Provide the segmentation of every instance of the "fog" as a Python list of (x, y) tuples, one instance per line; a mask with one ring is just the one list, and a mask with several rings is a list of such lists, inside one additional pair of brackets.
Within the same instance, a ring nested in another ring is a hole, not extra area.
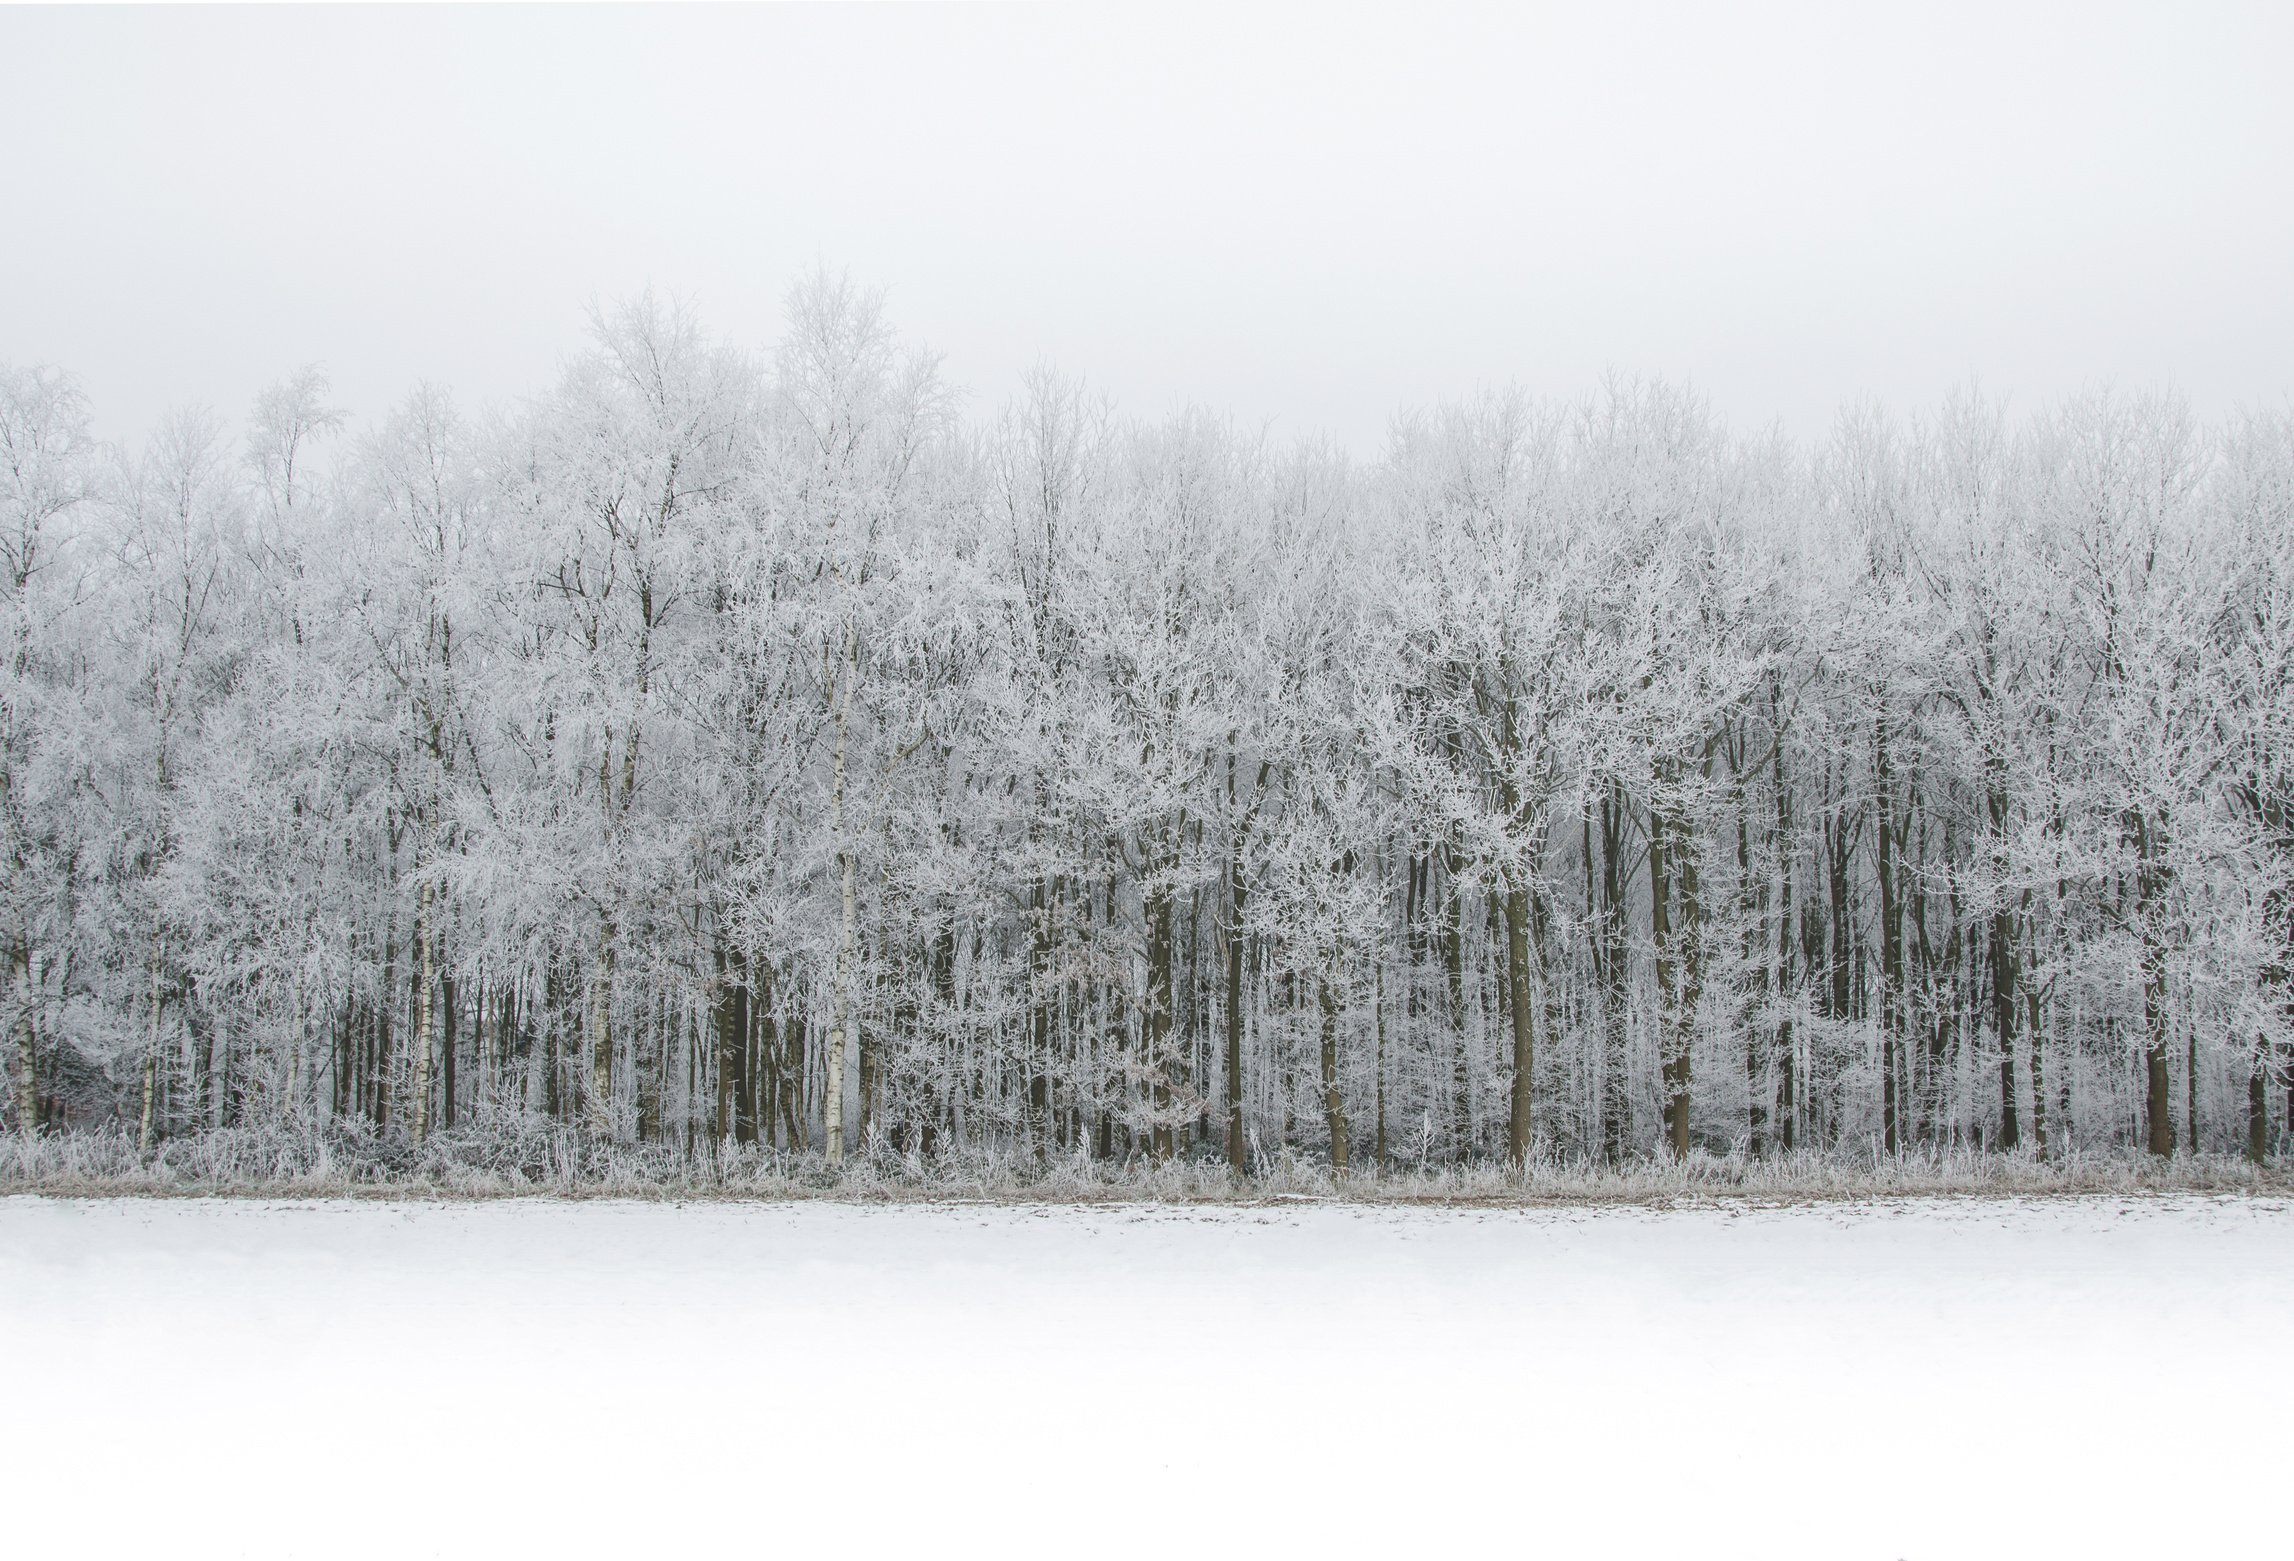
[(2026, 406), (2096, 381), (2180, 387), (2203, 415), (2285, 396), (2294, 350), (2293, 112), (2281, 78), (2294, 33), (2284, 8), (2085, 6), (1401, 10), (506, 8), (13, 9), (0, 15), (0, 358), (61, 363), (82, 377), (107, 436), (138, 437), (170, 406), (202, 399), (231, 414), (293, 364), (323, 361), (339, 402), (371, 418), (427, 377), (480, 404), (537, 390), (579, 341), (586, 304), (648, 285), (687, 296), (731, 339), (769, 342), (788, 283), (821, 260), (888, 287), (899, 326), (945, 353), (949, 378), (992, 407), (1039, 358), (1079, 373), (1141, 415), (1196, 401), (1371, 453), (1396, 407), (1499, 382), (1574, 393), (1612, 369), (1691, 380), (1734, 422), (1813, 433), (1858, 395), (1915, 407), (1974, 375)]

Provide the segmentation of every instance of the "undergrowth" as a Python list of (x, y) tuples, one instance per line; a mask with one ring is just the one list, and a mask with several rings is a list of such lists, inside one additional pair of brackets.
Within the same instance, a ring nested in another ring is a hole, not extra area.
[(1358, 1167), (1342, 1177), (1320, 1158), (1288, 1152), (1262, 1156), (1245, 1177), (1208, 1158), (1096, 1160), (1077, 1152), (1039, 1155), (1014, 1147), (924, 1157), (877, 1140), (833, 1169), (821, 1154), (754, 1146), (613, 1143), (537, 1117), (510, 1117), (436, 1133), (423, 1146), (340, 1121), (218, 1130), (167, 1140), (140, 1154), (131, 1134), (115, 1128), (0, 1139), (0, 1192), (71, 1196), (381, 1197), (478, 1199), (526, 1196), (768, 1200), (1251, 1203), (1308, 1200), (1368, 1205), (1664, 1204), (1720, 1200), (1803, 1202), (1934, 1196), (2025, 1196), (2167, 1193), (2294, 1195), (2294, 1167), (2205, 1154), (2163, 1160), (2129, 1150), (2072, 1150), (2053, 1157), (1925, 1145), (1890, 1155), (1871, 1150), (1800, 1151), (1758, 1158), (1697, 1150), (1684, 1161), (1641, 1159), (1614, 1164), (1541, 1153), (1520, 1169), (1495, 1161), (1449, 1166)]

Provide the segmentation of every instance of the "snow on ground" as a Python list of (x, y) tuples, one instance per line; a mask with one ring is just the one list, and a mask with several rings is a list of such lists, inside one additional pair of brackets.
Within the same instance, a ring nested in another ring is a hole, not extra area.
[(2281, 1200), (2112, 1199), (1654, 1211), (497, 1203), (74, 1202), (0, 1198), (0, 1484), (12, 1554), (240, 1555), (839, 1554), (1362, 1555), (1939, 1557), (2204, 1554), (2283, 1543), (2294, 1325), (2294, 1205)]

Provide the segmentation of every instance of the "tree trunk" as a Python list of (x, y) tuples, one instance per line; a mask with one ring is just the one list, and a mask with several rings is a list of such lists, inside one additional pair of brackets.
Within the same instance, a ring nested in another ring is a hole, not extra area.
[(1444, 841), (1437, 854), (1440, 876), (1439, 900), (1440, 934), (1446, 973), (1451, 1069), (1448, 1081), (1451, 1137), (1454, 1155), (1461, 1160), (1468, 1154), (1471, 1123), (1471, 1083), (1468, 1071), (1463, 945), (1464, 893), (1457, 874), (1458, 851), (1452, 841)]
[(1527, 1166), (1532, 1134), (1534, 1036), (1530, 972), (1530, 907), (1528, 889), (1517, 882), (1508, 885), (1504, 904), (1508, 1003), (1511, 1033), (1513, 1070), (1508, 1127), (1508, 1160), (1518, 1170)]
[(1895, 813), (1894, 778), (1888, 721), (1883, 714), (1876, 723), (1875, 746), (1876, 817), (1876, 872), (1879, 897), (1880, 978), (1879, 1011), (1882, 1045), (1882, 1108), (1884, 1153), (1897, 1154), (1901, 1140), (1902, 1101), (1898, 1078), (1902, 1021), (1902, 910), (1896, 859), (1900, 832)]
[(2049, 1160), (2051, 1153), (2044, 1054), (2041, 992), (2034, 984), (2026, 983), (2024, 992), (2025, 1030), (2033, 1104), (2032, 1121), (2036, 1153), (2042, 1161)]
[[(852, 1038), (856, 1077), (856, 1120), (854, 1126), (854, 1145), (865, 1153), (873, 1135), (881, 1131), (880, 1104), (883, 1036), (880, 1032), (872, 1036), (869, 1026), (856, 1026)], [(880, 928), (877, 940), (890, 978), (897, 982), (898, 972), (891, 964), (892, 951), (886, 945)], [(897, 1010), (890, 1017), (895, 1027), (900, 1022)]]
[(809, 1113), (806, 1107), (807, 1071), (810, 1065), (809, 1024), (806, 1002), (811, 995), (800, 987), (797, 1000), (792, 1002), (781, 1026), (781, 1051), (783, 1060), (779, 1072), (780, 1111), (784, 1132), (790, 1149), (800, 1151), (809, 1148)]
[(735, 1102), (747, 1048), (745, 1034), (735, 1015), (734, 986), (728, 978), (728, 958), (721, 940), (712, 948), (712, 1015), (715, 1057), (715, 1103), (712, 1138), (719, 1149), (733, 1143)]
[(1764, 1027), (1768, 1022), (1770, 973), (1765, 941), (1765, 883), (1755, 884), (1749, 844), (1749, 811), (1741, 775), (1741, 743), (1731, 762), (1736, 786), (1736, 822), (1741, 956), (1752, 988), (1751, 998), (1742, 1011), (1746, 1017), (1743, 1038), (1748, 1107), (1747, 1153), (1754, 1161), (1764, 1156), (1768, 1109), (1764, 1100), (1765, 1068), (1762, 1047)]
[(440, 1089), (441, 1125), (450, 1130), (456, 1125), (458, 1094), (458, 1039), (456, 982), (451, 974), (442, 972), (438, 978), (441, 1033), (440, 1059), (441, 1071)]
[(1690, 1142), (1690, 1058), (1685, 1025), (1682, 1020), (1678, 952), (1673, 929), (1672, 884), (1672, 826), (1659, 805), (1651, 802), (1647, 849), (1652, 939), (1658, 1002), (1657, 1024), (1665, 1098), (1664, 1107), (1667, 1146), (1675, 1161), (1686, 1159)]
[(587, 1127), (598, 1139), (613, 1137), (614, 1046), (611, 1023), (611, 1003), (615, 961), (613, 924), (610, 918), (601, 923), (596, 964), (591, 977), (587, 1018), (591, 1071), (587, 1101)]
[(1340, 1006), (1332, 983), (1326, 976), (1318, 981), (1320, 1016), (1320, 1071), (1333, 1174), (1342, 1178), (1348, 1174), (1350, 1153), (1349, 1135), (1341, 1084), (1339, 1045)]
[[(1674, 1091), (1673, 1150), (1676, 1159), (1686, 1159), (1693, 1122), (1692, 1064), (1704, 973), (1704, 917), (1700, 873), (1701, 848), (1691, 833), (1676, 826), (1674, 858), (1680, 913), (1673, 930), (1679, 968), (1679, 984), (1676, 997), (1674, 1047), (1678, 1065)], [(1712, 750), (1708, 746), (1705, 767), (1708, 781)]]
[(433, 1018), (435, 982), (435, 936), (431, 924), (434, 887), (426, 878), (418, 888), (414, 936), (419, 967), (414, 994), (415, 1009), (413, 1030), (414, 1074), (411, 1125), (413, 1143), (419, 1148), (427, 1136), (432, 1066)]
[(563, 1076), (567, 1068), (561, 1056), (565, 1001), (562, 990), (558, 954), (552, 953), (546, 961), (541, 998), (540, 1023), (543, 1107), (546, 1117), (553, 1123), (564, 1121), (569, 1109)]
[(1150, 1143), (1156, 1161), (1168, 1161), (1174, 1153), (1174, 1139), (1168, 1116), (1172, 1103), (1170, 1048), (1174, 1009), (1173, 956), (1174, 898), (1167, 887), (1158, 882), (1159, 856), (1150, 871), (1145, 903), (1148, 959), (1145, 1032), (1152, 1115)]
[(841, 1167), (845, 1154), (843, 1112), (845, 1059), (853, 1022), (857, 945), (857, 860), (851, 846), (846, 810), (846, 793), (851, 685), (857, 670), (857, 628), (847, 628), (844, 662), (836, 693), (832, 771), (832, 826), (837, 841), (841, 889), (841, 911), (831, 1011), (831, 1031), (823, 1081), (824, 1147), (829, 1166)]
[(159, 1056), (162, 989), (161, 984), (161, 943), (155, 932), (150, 952), (149, 971), (150, 1003), (146, 1047), (142, 1065), (138, 1135), (138, 1156), (148, 1154), (152, 1136)]
[[(369, 1071), (369, 1104), (378, 1133), (387, 1133), (390, 1125), (390, 1086), (394, 1057), (392, 1014), (395, 1004), (396, 961), (398, 949), (394, 923), (386, 938), (380, 999), (374, 1006), (373, 1024), (374, 1042)], [(187, 1020), (196, 1009), (187, 1010)]]
[(1991, 917), (1990, 966), (1995, 1030), (1999, 1050), (2000, 1086), (1999, 1147), (2005, 1152), (2017, 1148), (2020, 1139), (2015, 1062), (2015, 1038), (2020, 1008), (2016, 989), (2019, 948), (2012, 915), (2003, 908)]
[[(932, 973), (937, 1035), (946, 1045), (957, 1011), (957, 908), (951, 900), (942, 915), (935, 936)], [(917, 1144), (919, 1157), (929, 1164), (938, 1152), (942, 1118), (948, 1108), (946, 1103), (959, 1087), (951, 1072), (926, 1079)]]
[(197, 1127), (203, 1131), (219, 1125), (220, 1095), (216, 1074), (213, 1018), (194, 1001), (187, 1004), (186, 1025), (193, 1052), (191, 1074), (194, 1106), (198, 1113)]
[[(857, 938), (857, 854), (846, 848), (840, 855), (841, 911), (830, 1044), (824, 1075), (824, 1143), (828, 1164), (840, 1167), (845, 1156), (843, 1096), (848, 1047), (852, 1046), (856, 1020)], [(839, 812), (841, 816), (842, 764), (841, 746), (838, 767)]]
[(1374, 1001), (1375, 1045), (1375, 1074), (1374, 1175), (1382, 1176), (1387, 1165), (1388, 1147), (1387, 1118), (1387, 1034), (1385, 1004), (1384, 963), (1381, 959), (1377, 968)]
[(1029, 939), (1029, 1007), (1028, 1052), (1024, 1060), (1026, 1117), (1022, 1132), (1039, 1159), (1046, 1153), (1050, 1135), (1052, 1050), (1059, 982), (1052, 967), (1055, 948), (1054, 909), (1059, 893), (1057, 882), (1050, 875), (1038, 874), (1031, 885)]
[(1793, 961), (1793, 853), (1791, 839), (1790, 796), (1785, 783), (1782, 725), (1773, 684), (1771, 697), (1773, 748), (1771, 757), (1775, 810), (1775, 852), (1777, 864), (1777, 974), (1774, 991), (1778, 1009), (1776, 1043), (1779, 1070), (1778, 1093), (1779, 1134), (1783, 1150), (1789, 1155), (1796, 1148), (1798, 1132), (1796, 1045), (1791, 1006), (1798, 984)]
[[(509, 1009), (501, 985), (480, 972), (471, 985), (468, 1012), (470, 1054), (467, 1075), (462, 1082), (468, 1093), (455, 1108), (455, 1122), (467, 1123), (481, 1118), (504, 1102), (513, 1041), (506, 1024)], [(441, 982), (450, 1004), (461, 1001), (461, 988), (453, 982)], [(519, 1106), (525, 1105), (522, 1088), (516, 1096)]]
[(1603, 1155), (1612, 1164), (1623, 1157), (1628, 1105), (1624, 1075), (1628, 981), (1625, 915), (1626, 884), (1623, 859), (1625, 806), (1620, 789), (1612, 780), (1598, 805), (1600, 822), (1597, 874), (1591, 805), (1585, 814), (1584, 830), (1588, 909), (1588, 937), (1597, 990), (1601, 1032), (1598, 1038), (1599, 1126)]
[(2269, 1116), (2268, 1093), (2268, 1042), (2266, 1036), (2258, 1036), (2251, 1064), (2248, 1090), (2247, 1157), (2257, 1165), (2264, 1163), (2268, 1157)]
[(2143, 981), (2146, 1036), (2146, 1115), (2149, 1153), (2162, 1158), (2171, 1157), (2176, 1146), (2171, 1111), (2171, 1077), (2168, 1050), (2168, 1016), (2166, 998), (2166, 949), (2146, 925), (2143, 946)]
[(736, 979), (732, 995), (733, 1029), (739, 1076), (733, 1093), (733, 1132), (736, 1143), (772, 1145), (774, 1133), (774, 1117), (784, 1064), (782, 1039), (773, 1004), (773, 966), (768, 962), (753, 961), (745, 951), (737, 951), (733, 961)]
[(1230, 854), (1228, 867), (1229, 911), (1225, 945), (1225, 1061), (1226, 1149), (1230, 1168), (1237, 1177), (1247, 1174), (1248, 1162), (1243, 1103), (1243, 1023), (1244, 921), (1247, 893), (1238, 841)]
[(2197, 1029), (2194, 1023), (2186, 1032), (2186, 1098), (2187, 1144), (2190, 1154), (2198, 1154), (2200, 1146), (2200, 1114), (2199, 1101), (2200, 1089)]
[(37, 1032), (34, 1020), (34, 994), (31, 959), (25, 944), (19, 943), (16, 953), (18, 1000), (18, 1057), (17, 1110), (19, 1131), (27, 1144), (36, 1136), (39, 1125), (37, 1058)]

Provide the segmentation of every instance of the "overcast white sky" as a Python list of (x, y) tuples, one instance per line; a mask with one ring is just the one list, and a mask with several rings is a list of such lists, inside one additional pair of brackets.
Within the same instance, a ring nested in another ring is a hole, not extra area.
[(819, 260), (889, 287), (895, 322), (939, 350), (976, 408), (992, 408), (1038, 357), (1083, 374), (1137, 414), (1196, 400), (1373, 453), (1395, 407), (1505, 381), (1574, 393), (1611, 368), (1690, 378), (1736, 423), (1819, 432), (1844, 397), (1920, 406), (1972, 374), (2026, 405), (2093, 382), (2178, 385), (2208, 414), (2294, 390), (2294, 5), (2104, 5), (1520, 7), (1487, 10), (796, 8), (13, 8), (0, 12), (0, 360), (59, 362), (83, 378), (106, 435), (136, 437), (167, 407), (194, 398), (236, 415), (265, 381), (316, 358), (353, 412), (373, 416), (426, 376), (481, 404), (539, 389), (580, 341), (584, 303), (652, 284), (687, 294), (727, 337), (767, 345), (788, 283)]

